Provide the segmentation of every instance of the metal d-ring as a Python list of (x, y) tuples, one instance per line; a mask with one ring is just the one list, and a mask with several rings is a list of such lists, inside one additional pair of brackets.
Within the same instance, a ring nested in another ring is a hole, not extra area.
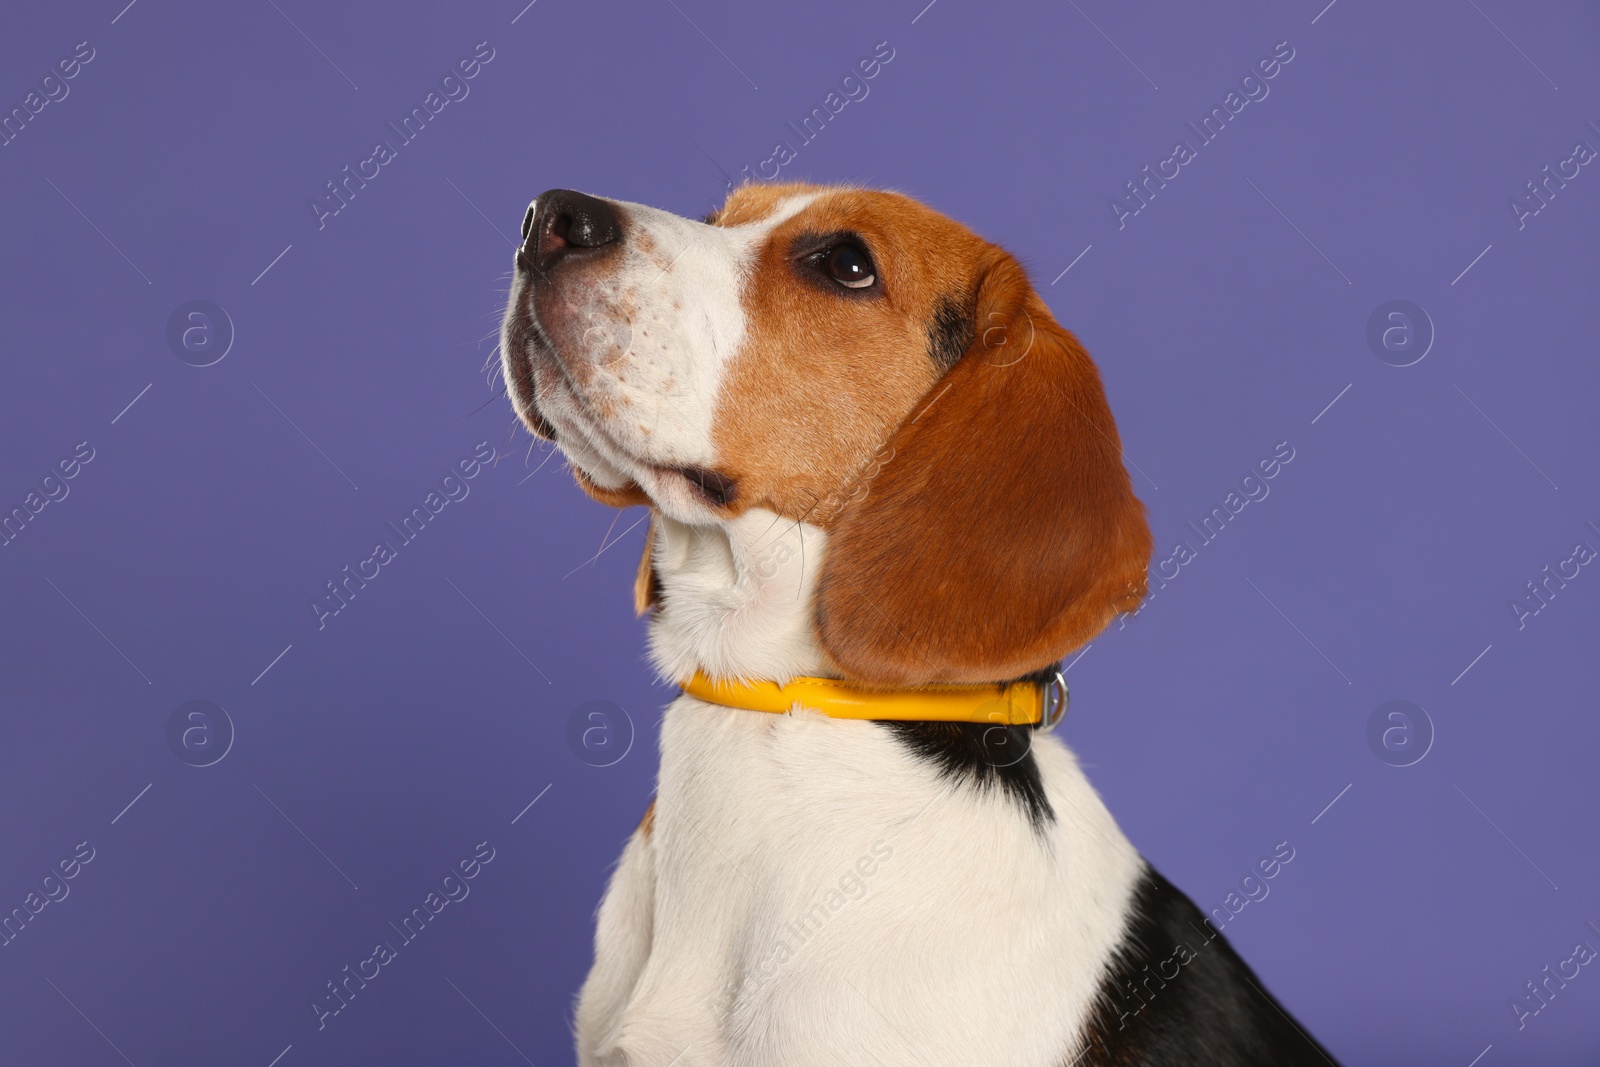
[(1069, 701), (1069, 688), (1063, 673), (1058, 670), (1050, 680), (1044, 684), (1042, 694), (1042, 708), (1041, 717), (1037, 729), (1041, 732), (1049, 732), (1055, 729), (1065, 717)]

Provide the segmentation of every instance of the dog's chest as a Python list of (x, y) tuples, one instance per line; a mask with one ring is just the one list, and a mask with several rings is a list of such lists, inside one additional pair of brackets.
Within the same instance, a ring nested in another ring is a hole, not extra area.
[(776, 1064), (876, 1060), (886, 1063), (1058, 1063), (1076, 1044), (1107, 959), (1121, 937), (1139, 861), (1062, 745), (1041, 738), (1033, 752), (1055, 817), (1039, 825), (1005, 793), (953, 778), (877, 725), (827, 719), (810, 712), (779, 716), (720, 709), (681, 697), (663, 721), (661, 777), (651, 829), (630, 841), (600, 912), (595, 965), (578, 1004), (578, 1039), (585, 1063)]

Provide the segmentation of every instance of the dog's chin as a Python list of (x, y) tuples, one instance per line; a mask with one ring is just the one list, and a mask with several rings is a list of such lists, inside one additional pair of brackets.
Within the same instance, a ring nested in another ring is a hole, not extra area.
[(581, 490), (597, 501), (615, 508), (650, 504), (687, 523), (727, 518), (739, 492), (736, 480), (727, 474), (702, 466), (675, 464), (629, 453), (588, 406), (578, 389), (562, 371), (559, 359), (537, 328), (525, 325), (518, 335), (507, 339), (517, 357), (507, 360), (506, 375), (515, 413), (534, 435), (557, 445), (564, 453)]
[(617, 487), (608, 487), (596, 482), (592, 476), (574, 462), (571, 466), (576, 482), (585, 493), (597, 501), (608, 506), (620, 508), (638, 505), (653, 505), (654, 501), (644, 489), (634, 481), (627, 481)]
[[(578, 485), (585, 493), (602, 504), (619, 508), (654, 503), (630, 470), (637, 466), (649, 469), (647, 464), (637, 464), (629, 460), (619, 465), (618, 458), (607, 454), (591, 438), (597, 436), (609, 443), (610, 439), (603, 429), (592, 426), (593, 419), (585, 417), (582, 404), (574, 396), (551, 396), (553, 410), (548, 413), (540, 408), (530, 377), (526, 400), (517, 395), (514, 405), (521, 420), (537, 436), (554, 443), (563, 453)], [(570, 393), (571, 386), (554, 381), (550, 386), (556, 393)]]
[(630, 463), (631, 473), (624, 473), (609, 462), (596, 463), (596, 456), (587, 453), (580, 459), (564, 448), (576, 481), (582, 490), (600, 503), (615, 507), (650, 505), (681, 521), (696, 524), (719, 521), (733, 516), (737, 485), (732, 478), (710, 469), (692, 466), (663, 466), (640, 460)]
[[(535, 406), (529, 411), (518, 410), (523, 420), (535, 434), (555, 443), (565, 457), (580, 488), (588, 495), (607, 506), (621, 507), (651, 503), (650, 498), (630, 469), (634, 465), (620, 466), (616, 458), (598, 449), (577, 413), (557, 404), (562, 413), (546, 415)], [(545, 429), (544, 433), (534, 426), (535, 418)]]
[(719, 522), (734, 516), (737, 484), (730, 476), (702, 467), (661, 465), (642, 459), (630, 460), (626, 471), (584, 449), (582, 457), (575, 456), (573, 449), (563, 448), (578, 484), (589, 496), (604, 504), (615, 507), (649, 505), (680, 521), (696, 525)]

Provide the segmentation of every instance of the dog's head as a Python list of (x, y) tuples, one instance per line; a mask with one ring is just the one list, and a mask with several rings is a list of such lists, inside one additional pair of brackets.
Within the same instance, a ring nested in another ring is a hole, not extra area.
[(737, 189), (719, 211), (698, 222), (646, 207), (554, 189), (528, 208), (502, 343), (508, 392), (529, 428), (563, 448), (584, 491), (609, 505), (649, 504), (674, 521), (696, 527), (731, 524), (753, 511), (827, 532), (809, 616), (818, 645), (842, 675), (873, 684), (1008, 680), (1054, 663), (1144, 596), (1150, 534), (1121, 459), (1118, 435), (1094, 365), (1073, 336), (1057, 324), (1013, 257), (953, 221), (900, 194), (838, 187), (752, 185)]

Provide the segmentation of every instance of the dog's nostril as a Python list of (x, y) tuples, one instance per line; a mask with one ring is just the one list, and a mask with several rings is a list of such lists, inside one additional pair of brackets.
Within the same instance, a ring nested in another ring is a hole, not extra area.
[(575, 243), (569, 238), (573, 227), (573, 218), (564, 212), (556, 215), (550, 220), (548, 228), (548, 237), (555, 241), (569, 246)]
[(620, 235), (615, 214), (608, 205), (601, 201), (595, 200), (592, 205), (583, 205), (569, 212), (563, 212), (560, 221), (566, 223), (566, 232), (561, 235), (568, 243), (579, 247), (590, 248), (600, 247), (615, 242)]

